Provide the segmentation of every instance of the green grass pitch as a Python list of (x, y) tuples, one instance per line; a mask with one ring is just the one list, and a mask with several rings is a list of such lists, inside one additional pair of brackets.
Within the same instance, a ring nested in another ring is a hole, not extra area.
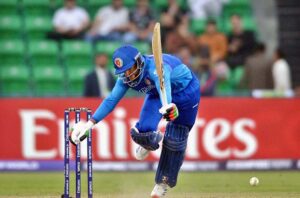
[[(244, 172), (182, 172), (180, 174), (177, 186), (169, 191), (166, 198), (244, 198), (252, 197), (270, 198), (276, 197), (289, 198), (300, 197), (300, 171), (246, 171)], [(4, 173), (0, 173), (0, 198), (25, 197), (33, 198), (37, 197), (54, 198), (60, 197), (63, 192), (63, 181), (64, 177), (62, 172), (9, 172)], [(94, 172), (93, 178), (94, 180), (94, 197), (105, 198), (148, 198), (154, 185), (154, 172), (135, 172), (131, 173), (117, 172)], [(249, 186), (249, 179), (253, 176), (258, 177), (260, 181), (259, 185), (255, 187)], [(83, 197), (86, 197), (86, 174), (82, 174), (82, 187)], [(74, 174), (72, 174), (71, 181), (71, 195), (74, 196), (74, 189), (75, 185), (74, 178)]]

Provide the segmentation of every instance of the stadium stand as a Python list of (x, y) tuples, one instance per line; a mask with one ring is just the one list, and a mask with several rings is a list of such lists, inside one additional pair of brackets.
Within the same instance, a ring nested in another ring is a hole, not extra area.
[(68, 82), (67, 86), (68, 88), (68, 94), (72, 96), (82, 96), (84, 85), (84, 79), (87, 74), (91, 69), (91, 68), (83, 66), (81, 67), (77, 67), (67, 66), (67, 70)]
[(25, 62), (25, 56), (24, 58), (25, 51), (25, 47), (24, 43), (20, 40), (4, 40), (0, 41), (0, 50), (1, 66), (6, 66), (20, 64), (24, 64)]
[(112, 42), (106, 41), (108, 42), (98, 42), (96, 46), (96, 51), (102, 53), (104, 53), (110, 56), (112, 56), (113, 53), (115, 49), (121, 45), (123, 43), (116, 41), (118, 42)]
[[(153, 3), (153, 7), (157, 9), (161, 10), (167, 7), (168, 5), (168, 0), (154, 0)], [(185, 0), (177, 0), (177, 2), (181, 8), (187, 8), (187, 5)]]
[(29, 53), (28, 55), (30, 59), (30, 63), (33, 65), (37, 65), (41, 66), (46, 65), (54, 65), (58, 64), (59, 58), (59, 52), (58, 47), (56, 42), (52, 41), (42, 40), (44, 41), (31, 41), (29, 44)]
[(64, 57), (64, 61), (65, 65), (70, 66), (86, 65), (87, 66), (91, 68), (92, 62), (91, 56), (92, 54), (93, 53), (91, 44), (87, 42), (81, 41), (64, 41), (62, 45), (62, 53)]
[(1, 66), (0, 73), (1, 91), (1, 95), (6, 96), (29, 96), (31, 95), (30, 80), (29, 82), (30, 76), (30, 74), (28, 69), (22, 65), (12, 65), (8, 66)]
[(10, 1), (4, 0), (0, 0), (0, 13), (1, 17), (3, 15), (15, 15), (17, 14), (19, 9), (18, 2), (20, 0), (8, 0)]
[(34, 90), (34, 94), (37, 96), (64, 96), (66, 95), (65, 90), (65, 82), (64, 73), (62, 69), (59, 65), (51, 65), (47, 66), (42, 66), (44, 67), (34, 66), (33, 69), (33, 74)]
[[(0, 0), (0, 56), (1, 58), (0, 69), (9, 74), (6, 78), (1, 71), (1, 82), (5, 82), (5, 88), (1, 90), (0, 96), (9, 96), (22, 95), (45, 96), (49, 91), (48, 95), (57, 96), (66, 95), (79, 96), (82, 91), (82, 75), (93, 68), (92, 56), (97, 52), (101, 52), (106, 54), (111, 58), (113, 51), (121, 45), (122, 41), (102, 41), (93, 45), (84, 41), (64, 41), (60, 44), (46, 39), (46, 33), (52, 29), (51, 17), (56, 9), (63, 6), (63, 1), (53, 0), (12, 0), (8, 1), (4, 0)], [(229, 18), (231, 14), (237, 13), (242, 16), (245, 29), (250, 30), (257, 31), (251, 8), (250, 0), (230, 0), (228, 4), (225, 4), (222, 15), (216, 19), (218, 28), (221, 32), (228, 33), (231, 28)], [(231, 74), (234, 80), (227, 82), (219, 82), (217, 90), (217, 95), (227, 95), (235, 91), (242, 71), (238, 71)], [(85, 7), (88, 11), (92, 19), (100, 7), (110, 4), (112, 0), (77, 0), (78, 5)], [(207, 20), (191, 20), (189, 29), (195, 36), (203, 33)], [(159, 12), (168, 6), (168, 0), (150, 0), (152, 9), (156, 11), (157, 19), (159, 19)], [(151, 53), (151, 49), (149, 43), (145, 42), (137, 42), (133, 44), (143, 53)], [(137, 0), (124, 0), (124, 5), (130, 8), (135, 6)], [(11, 66), (13, 71), (19, 68), (25, 74), (19, 77), (18, 73), (9, 73), (9, 66)], [(187, 9), (187, 2), (183, 0), (178, 0), (179, 7)], [(23, 83), (24, 87), (15, 85), (22, 81), (28, 83)], [(16, 82), (12, 85), (7, 85), (7, 82)], [(114, 68), (110, 64), (110, 69)]]
[(22, 7), (23, 11), (26, 16), (42, 16), (49, 15), (49, 17), (51, 13), (50, 10), (50, 1), (48, 0), (22, 0)]
[(24, 30), (26, 33), (26, 38), (32, 40), (34, 40), (45, 39), (46, 35), (46, 33), (50, 31), (52, 29), (52, 25), (51, 18), (47, 16), (36, 16), (34, 17), (30, 16), (25, 18), (25, 26)]
[(0, 15), (0, 35), (1, 39), (18, 39), (22, 37), (22, 24), (19, 16), (17, 15)]

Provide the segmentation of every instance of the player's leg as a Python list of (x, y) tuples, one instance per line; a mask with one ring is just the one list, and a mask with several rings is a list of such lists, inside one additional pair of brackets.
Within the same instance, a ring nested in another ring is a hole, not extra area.
[(146, 95), (146, 97), (140, 114), (140, 118), (137, 124), (131, 130), (131, 136), (134, 141), (138, 144), (141, 145), (137, 148), (136, 153), (136, 157), (138, 160), (142, 160), (146, 158), (151, 150), (155, 150), (159, 147), (159, 143), (163, 137), (161, 133), (157, 130), (157, 126), (162, 116), (159, 112), (158, 110), (161, 106), (161, 104), (159, 98), (155, 96), (150, 95)]
[[(164, 137), (162, 151), (159, 163), (157, 170), (155, 179), (157, 184), (161, 187), (166, 186), (174, 187), (176, 184), (179, 171), (184, 159), (187, 143), (189, 132), (193, 125), (195, 121), (197, 114), (198, 108), (198, 104), (200, 99), (200, 95), (198, 87), (199, 84), (196, 81), (195, 84), (185, 91), (179, 94), (174, 96), (174, 102), (177, 106), (179, 113), (179, 117), (172, 122), (168, 123)], [(154, 187), (153, 191), (153, 195), (157, 192)]]
[[(189, 133), (190, 129), (188, 126), (179, 124), (175, 122), (169, 122), (167, 126), (164, 137), (163, 144), (162, 152), (161, 154), (159, 163), (156, 174), (156, 183), (163, 183), (167, 184), (171, 187), (174, 187), (176, 185), (178, 173), (183, 162)], [(182, 111), (182, 109), (179, 109), (180, 113), (180, 116), (188, 116), (192, 117), (191, 113), (192, 114), (196, 115), (198, 111)]]
[(141, 133), (144, 133), (150, 131), (156, 131), (157, 129), (158, 124), (162, 117), (158, 110), (161, 108), (161, 104), (160, 100), (158, 96), (149, 95), (147, 94), (145, 98), (144, 103), (141, 110), (140, 115), (139, 121), (137, 122), (136, 127)]

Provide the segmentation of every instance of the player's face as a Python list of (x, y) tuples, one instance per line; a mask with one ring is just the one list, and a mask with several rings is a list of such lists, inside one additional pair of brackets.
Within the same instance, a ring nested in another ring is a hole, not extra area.
[(125, 71), (125, 77), (127, 77), (130, 81), (134, 81), (139, 75), (139, 72), (137, 67), (135, 63), (131, 68)]
[(129, 69), (127, 70), (123, 73), (119, 75), (119, 78), (123, 80), (124, 83), (131, 87), (136, 87), (140, 82), (142, 78), (141, 77), (143, 71), (144, 61), (143, 63), (142, 58), (138, 57), (134, 65)]

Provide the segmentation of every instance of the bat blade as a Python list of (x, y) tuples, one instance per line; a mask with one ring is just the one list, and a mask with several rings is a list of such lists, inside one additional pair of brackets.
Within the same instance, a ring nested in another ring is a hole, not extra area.
[(160, 23), (156, 23), (153, 32), (152, 45), (152, 49), (155, 63), (156, 67), (156, 71), (160, 82), (160, 89), (161, 95), (160, 93), (161, 99), (161, 101), (163, 106), (167, 105), (167, 100), (164, 82), (163, 64), (162, 55), (161, 37), (160, 28)]

